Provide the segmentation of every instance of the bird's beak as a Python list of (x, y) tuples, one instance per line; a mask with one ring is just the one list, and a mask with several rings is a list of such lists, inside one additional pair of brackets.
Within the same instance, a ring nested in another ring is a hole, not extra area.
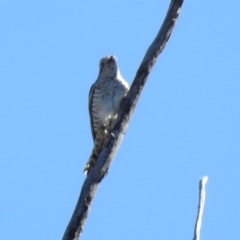
[(114, 61), (114, 57), (112, 56), (110, 56), (108, 60), (108, 62), (113, 62)]
[(109, 60), (108, 58), (108, 62), (112, 62), (113, 58), (113, 56), (110, 56)]

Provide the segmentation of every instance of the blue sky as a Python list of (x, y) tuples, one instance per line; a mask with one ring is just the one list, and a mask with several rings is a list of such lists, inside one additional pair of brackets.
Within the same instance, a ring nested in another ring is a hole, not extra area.
[[(83, 232), (80, 239), (191, 239), (197, 210), (198, 192), (198, 180), (208, 174), (207, 194), (201, 234), (203, 239), (239, 239), (240, 161), (240, 54), (239, 1), (205, 1), (185, 1), (180, 17), (169, 41), (150, 75), (129, 125), (125, 138), (107, 176), (99, 187)], [(82, 171), (93, 147), (88, 114), (88, 94), (90, 87), (97, 77), (99, 60), (110, 53), (116, 55), (123, 76), (130, 84), (147, 49), (160, 28), (170, 1), (94, 1), (4, 1), (0, 3), (0, 136), (0, 187), (1, 193), (0, 216), (0, 239), (61, 239), (75, 206), (84, 178)]]

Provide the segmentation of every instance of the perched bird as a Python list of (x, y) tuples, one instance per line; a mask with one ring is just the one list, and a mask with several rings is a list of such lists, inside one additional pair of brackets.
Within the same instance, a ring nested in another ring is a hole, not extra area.
[(119, 69), (117, 63), (117, 59), (113, 56), (107, 56), (102, 58), (99, 65), (100, 68), (98, 78), (92, 86), (89, 93), (89, 111), (91, 128), (94, 145), (91, 155), (84, 169), (84, 174), (89, 174), (89, 173), (94, 165), (109, 133), (110, 133), (113, 126), (114, 122), (117, 117), (119, 110), (120, 104), (122, 100), (126, 95), (129, 89), (129, 85), (122, 77)]

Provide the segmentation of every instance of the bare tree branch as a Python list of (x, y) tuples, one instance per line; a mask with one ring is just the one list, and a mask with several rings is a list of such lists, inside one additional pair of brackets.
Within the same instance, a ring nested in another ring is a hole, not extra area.
[(141, 92), (147, 80), (147, 78), (158, 56), (164, 48), (171, 34), (184, 0), (172, 0), (169, 7), (167, 14), (161, 28), (152, 44), (150, 46), (140, 66), (130, 89), (126, 97), (122, 102), (120, 111), (114, 127), (106, 142), (99, 156), (95, 165), (90, 173), (84, 181), (78, 201), (71, 219), (63, 236), (63, 240), (77, 240), (82, 230), (87, 217), (90, 206), (95, 194), (98, 185), (107, 173), (109, 167), (120, 145), (128, 125), (128, 123), (138, 101)]
[(205, 187), (208, 180), (208, 177), (206, 176), (199, 181), (199, 199), (198, 212), (195, 225), (194, 234), (193, 240), (200, 240), (200, 234), (202, 219), (203, 212), (205, 201), (205, 195), (206, 197), (205, 191)]

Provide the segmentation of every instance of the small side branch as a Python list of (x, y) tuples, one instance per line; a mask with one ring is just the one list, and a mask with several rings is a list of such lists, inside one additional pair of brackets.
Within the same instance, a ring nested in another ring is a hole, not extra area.
[(111, 133), (108, 137), (99, 156), (95, 165), (83, 184), (80, 195), (71, 219), (67, 227), (62, 240), (77, 240), (83, 228), (85, 222), (93, 199), (97, 188), (102, 179), (106, 176), (110, 165), (119, 147), (127, 128), (128, 123), (138, 101), (141, 92), (147, 80), (147, 78), (152, 68), (156, 61), (158, 56), (164, 48), (171, 34), (176, 21), (180, 12), (181, 7), (183, 3), (183, 0), (172, 0), (162, 26), (153, 42), (150, 46), (140, 66), (130, 89), (126, 97), (121, 104), (121, 109), (118, 114), (115, 125)]
[(195, 225), (194, 234), (193, 240), (200, 240), (200, 233), (202, 221), (202, 217), (204, 208), (206, 192), (205, 194), (205, 187), (208, 180), (208, 177), (206, 176), (199, 181), (199, 199), (198, 212)]

